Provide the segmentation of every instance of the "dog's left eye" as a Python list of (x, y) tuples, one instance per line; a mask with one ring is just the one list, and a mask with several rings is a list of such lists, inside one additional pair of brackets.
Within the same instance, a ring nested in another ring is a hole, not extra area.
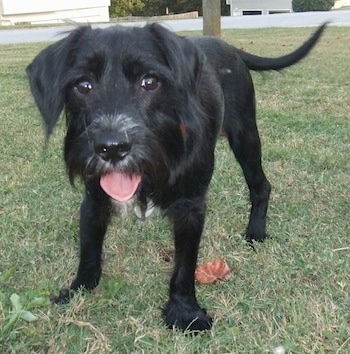
[(79, 93), (84, 94), (88, 94), (92, 89), (92, 84), (88, 81), (80, 81), (82, 82), (78, 82), (75, 86), (75, 88)]
[(148, 77), (144, 77), (141, 82), (141, 88), (146, 91), (151, 91), (156, 90), (159, 86), (160, 82), (159, 81), (156, 77), (150, 76), (146, 76)]

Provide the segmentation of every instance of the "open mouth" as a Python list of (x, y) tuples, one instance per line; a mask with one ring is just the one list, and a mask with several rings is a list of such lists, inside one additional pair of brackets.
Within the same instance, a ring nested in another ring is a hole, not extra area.
[(140, 184), (141, 180), (141, 176), (138, 174), (126, 174), (118, 171), (114, 171), (104, 175), (100, 179), (100, 185), (107, 195), (119, 202), (125, 202), (131, 199), (135, 194)]

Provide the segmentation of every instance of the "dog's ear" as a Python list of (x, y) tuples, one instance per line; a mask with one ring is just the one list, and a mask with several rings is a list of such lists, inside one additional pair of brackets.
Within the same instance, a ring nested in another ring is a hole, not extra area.
[(189, 86), (185, 88), (195, 89), (199, 77), (201, 72), (204, 59), (204, 55), (195, 44), (186, 38), (177, 35), (157, 23), (154, 23), (147, 26), (153, 38), (155, 43), (163, 54), (170, 68), (174, 74), (174, 77), (178, 79), (183, 84), (185, 83)]
[(35, 101), (44, 120), (46, 127), (47, 137), (50, 136), (57, 121), (64, 107), (65, 95), (65, 90), (63, 78), (65, 72), (69, 67), (73, 60), (75, 51), (79, 40), (82, 36), (84, 32), (91, 28), (87, 26), (78, 28), (73, 31), (66, 37), (51, 45), (39, 53), (30, 65), (26, 69), (29, 80), (31, 91), (34, 97)]

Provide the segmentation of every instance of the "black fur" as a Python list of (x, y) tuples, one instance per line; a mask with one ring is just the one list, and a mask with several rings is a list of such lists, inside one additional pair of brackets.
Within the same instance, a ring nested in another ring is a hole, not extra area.
[(100, 177), (116, 170), (130, 176), (141, 176), (141, 182), (132, 200), (144, 207), (150, 201), (162, 210), (172, 223), (175, 241), (175, 263), (170, 285), (169, 299), (164, 308), (163, 315), (167, 326), (191, 330), (203, 330), (211, 328), (212, 320), (198, 304), (195, 295), (194, 278), (198, 249), (205, 219), (207, 190), (214, 169), (214, 149), (219, 132), (223, 129), (234, 153), (243, 170), (250, 192), (251, 210), (246, 236), (247, 241), (263, 241), (266, 236), (266, 214), (271, 187), (261, 167), (261, 147), (255, 119), (255, 102), (254, 89), (249, 70), (277, 70), (292, 65), (307, 55), (326, 27), (322, 25), (307, 42), (293, 53), (276, 59), (262, 58), (240, 51), (218, 39), (209, 37), (187, 38), (179, 37), (157, 24), (151, 24), (141, 28), (127, 28), (116, 26), (106, 29), (77, 28), (65, 38), (43, 50), (27, 68), (32, 92), (46, 124), (47, 136), (51, 134), (62, 110), (66, 111), (67, 132), (65, 140), (64, 156), (71, 183), (77, 177), (82, 177), (87, 191), (81, 206), (80, 229), (80, 262), (77, 275), (69, 289), (61, 291), (55, 303), (69, 302), (71, 291), (79, 288), (92, 289), (98, 285), (101, 273), (101, 255), (103, 241), (115, 203), (100, 186)]

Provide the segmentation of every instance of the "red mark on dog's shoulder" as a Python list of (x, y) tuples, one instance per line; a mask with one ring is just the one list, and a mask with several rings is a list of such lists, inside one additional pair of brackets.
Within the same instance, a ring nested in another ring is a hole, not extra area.
[(182, 135), (185, 136), (186, 132), (186, 125), (182, 122), (181, 121), (179, 128)]

